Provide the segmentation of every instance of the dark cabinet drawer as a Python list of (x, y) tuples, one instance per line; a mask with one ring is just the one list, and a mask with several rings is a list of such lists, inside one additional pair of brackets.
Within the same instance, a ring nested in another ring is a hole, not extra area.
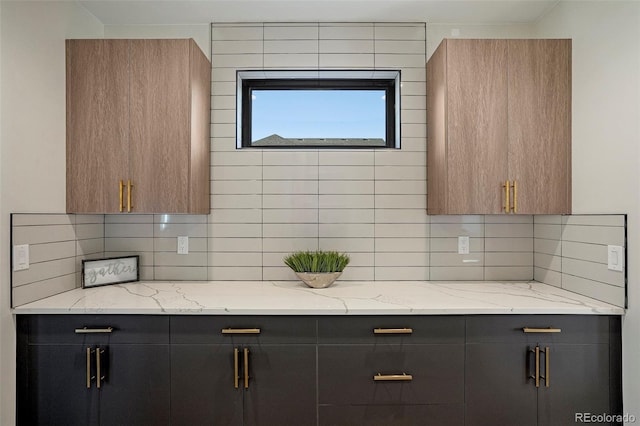
[(447, 404), (445, 405), (370, 405), (348, 406), (320, 406), (319, 413), (319, 426), (325, 426), (402, 426), (464, 426), (464, 406), (460, 404)]
[(298, 343), (316, 344), (316, 320), (312, 317), (258, 316), (174, 316), (171, 320), (171, 344), (219, 344), (223, 343), (242, 344), (277, 343), (281, 344)]
[[(464, 396), (464, 343), (453, 345), (322, 345), (318, 348), (319, 404), (429, 404), (462, 403)], [(374, 375), (383, 379), (395, 374), (399, 380), (374, 380)], [(412, 380), (405, 380), (409, 377), (404, 375), (410, 375)]]
[(328, 343), (363, 344), (392, 343), (396, 344), (441, 343), (447, 344), (464, 343), (465, 333), (464, 317), (456, 316), (338, 316), (319, 319), (318, 330), (318, 338), (320, 344)]
[[(486, 316), (468, 316), (467, 321), (467, 343), (497, 343), (501, 342), (510, 343), (569, 343), (588, 344), (609, 343), (610, 317), (594, 315), (504, 315), (488, 315)], [(559, 332), (548, 332), (552, 329), (559, 330)], [(526, 327), (528, 332), (523, 331)]]
[(30, 344), (78, 344), (89, 345), (97, 343), (124, 344), (169, 344), (169, 317), (160, 315), (27, 315), (26, 320), (22, 327), (26, 327)]

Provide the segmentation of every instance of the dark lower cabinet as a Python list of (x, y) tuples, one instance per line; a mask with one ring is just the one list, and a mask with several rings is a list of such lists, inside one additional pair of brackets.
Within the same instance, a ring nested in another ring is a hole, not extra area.
[(446, 425), (464, 426), (464, 318), (459, 316), (419, 317), (399, 316), (391, 317), (328, 318), (319, 320), (318, 371), (319, 381), (319, 426), (379, 425), (426, 426)]
[(91, 315), (18, 315), (17, 416), (19, 425), (286, 426), (564, 426), (576, 423), (576, 414), (622, 414), (620, 317), (589, 315), (352, 316), (311, 317), (307, 316)]
[(437, 426), (464, 425), (464, 408), (459, 404), (438, 404), (436, 405), (364, 405), (320, 406), (319, 415), (319, 424), (326, 426)]
[(168, 318), (159, 317), (38, 315), (34, 316), (18, 316), (18, 352), (17, 391), (18, 395), (17, 422), (21, 425), (131, 425), (170, 425), (170, 399)]
[(467, 335), (465, 377), (466, 409), (466, 425), (473, 426), (517, 425), (522, 426), (562, 426), (576, 423), (576, 415), (581, 413), (620, 414), (621, 380), (619, 366), (620, 348), (615, 335), (619, 335), (619, 317), (589, 316), (495, 316), (469, 317), (467, 321)]
[(171, 375), (172, 390), (171, 403), (173, 425), (268, 426), (281, 426), (285, 425), (310, 426), (317, 424), (315, 318), (253, 317), (175, 317), (172, 324)]

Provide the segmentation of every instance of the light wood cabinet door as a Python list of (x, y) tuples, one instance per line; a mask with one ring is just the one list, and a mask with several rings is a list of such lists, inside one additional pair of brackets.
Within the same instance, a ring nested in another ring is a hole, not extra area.
[(169, 213), (187, 211), (188, 203), (190, 126), (189, 107), (189, 57), (188, 40), (131, 40), (131, 136), (129, 150), (129, 156), (131, 163), (131, 177), (133, 184), (132, 211)]
[[(68, 40), (67, 45), (67, 211), (79, 213), (209, 213), (210, 63), (192, 39), (143, 40)], [(124, 189), (119, 188), (120, 180), (124, 181)]]
[(448, 189), (447, 194), (447, 211), (452, 214), (471, 214), (479, 212), (490, 214), (501, 214), (502, 200), (501, 184), (507, 175), (508, 130), (507, 115), (507, 45), (505, 40), (449, 40), (447, 52), (447, 94), (448, 98), (447, 109), (448, 128), (447, 149), (449, 165), (447, 172)]
[[(535, 214), (562, 214), (571, 212), (571, 40), (481, 40), (445, 39), (427, 63), (427, 116), (428, 214), (505, 214), (505, 207), (512, 213)], [(504, 185), (507, 180), (518, 185), (506, 191)]]
[(525, 214), (557, 214), (570, 213), (571, 208), (571, 40), (509, 40), (509, 77), (508, 81), (509, 103), (509, 179), (516, 181), (518, 186), (517, 203), (517, 212)]
[(127, 158), (129, 134), (128, 40), (66, 40), (66, 116), (67, 130), (66, 153), (67, 162), (66, 169), (67, 176), (66, 197), (67, 211), (81, 213), (95, 212), (114, 213), (119, 211), (119, 180), (127, 178), (129, 172)]

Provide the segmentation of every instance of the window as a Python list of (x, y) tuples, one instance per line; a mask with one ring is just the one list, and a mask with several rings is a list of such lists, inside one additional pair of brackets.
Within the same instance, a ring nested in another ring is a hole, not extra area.
[(400, 71), (363, 71), (239, 71), (237, 93), (237, 147), (282, 148), (302, 147), (311, 148), (321, 147), (342, 148), (400, 148), (399, 120), (400, 102)]

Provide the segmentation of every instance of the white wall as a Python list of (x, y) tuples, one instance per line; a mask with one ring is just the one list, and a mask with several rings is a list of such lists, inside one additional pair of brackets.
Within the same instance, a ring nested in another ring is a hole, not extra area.
[(65, 52), (64, 39), (69, 38), (102, 38), (104, 26), (91, 14), (74, 2), (44, 2), (2, 1), (0, 5), (1, 99), (2, 119), (0, 133), (0, 272), (0, 392), (2, 396), (0, 406), (0, 425), (14, 424), (15, 408), (15, 329), (14, 319), (10, 312), (9, 273), (9, 213), (14, 212), (65, 212)]
[(637, 361), (640, 350), (640, 226), (639, 174), (640, 166), (640, 3), (635, 1), (606, 2), (594, 1), (568, 2), (560, 3), (536, 24), (537, 37), (573, 38), (573, 92), (572, 123), (573, 213), (628, 213), (628, 312), (623, 321), (623, 365), (624, 411), (640, 418), (640, 366)]
[(533, 37), (534, 29), (532, 24), (481, 25), (461, 24), (435, 24), (427, 23), (427, 57), (429, 59), (444, 37), (445, 38), (526, 38)]
[(107, 25), (104, 29), (104, 38), (193, 38), (204, 54), (210, 59), (211, 53), (211, 28), (210, 24), (192, 25), (144, 25), (140, 26), (128, 25)]

